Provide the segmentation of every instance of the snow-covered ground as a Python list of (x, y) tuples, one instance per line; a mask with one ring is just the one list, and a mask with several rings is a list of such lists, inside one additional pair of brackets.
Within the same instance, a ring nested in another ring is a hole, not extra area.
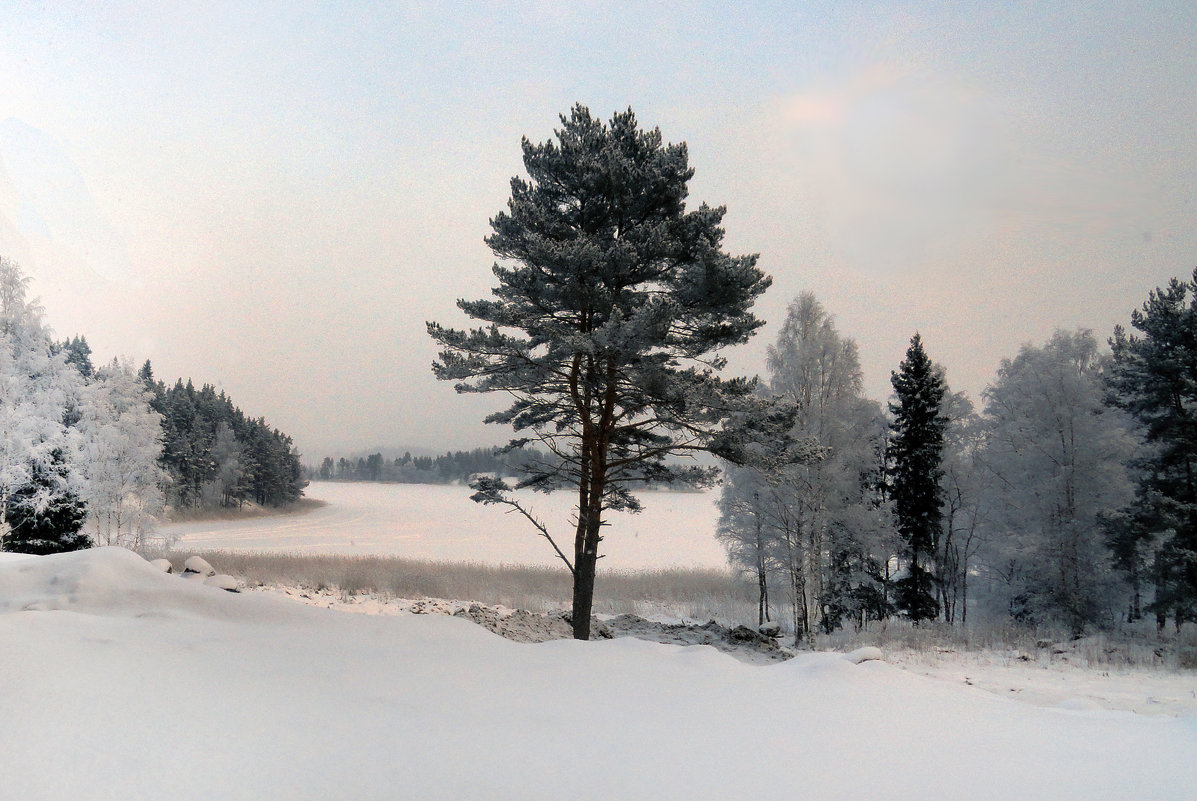
[(232, 594), (157, 571), (141, 558), (116, 548), (54, 556), (0, 559), (0, 799), (15, 801), (113, 799), (689, 799), (1054, 799), (1180, 799), (1194, 797), (1197, 714), (1143, 715), (1069, 701), (1050, 708), (989, 692), (972, 682), (924, 676), (886, 661), (855, 663), (837, 654), (805, 654), (784, 663), (756, 667), (704, 647), (671, 646), (628, 638), (586, 643), (564, 640), (532, 645), (507, 641), (466, 620), (442, 615), (350, 615), (261, 594)]
[[(238, 521), (205, 521), (163, 525), (162, 533), (178, 538), (178, 549), (387, 555), (438, 561), (561, 566), (551, 548), (523, 517), (494, 506), (483, 506), (469, 500), (470, 489), (457, 486), (324, 482), (313, 482), (305, 493), (308, 498), (326, 501), (329, 505), (304, 514), (261, 517)], [(681, 567), (727, 568), (726, 554), (715, 539), (717, 490), (702, 493), (646, 492), (639, 494), (645, 510), (639, 514), (609, 513), (602, 566), (612, 569), (651, 569)], [(521, 495), (560, 543), (572, 543), (570, 524), (577, 497), (567, 492), (544, 494), (528, 492)]]
[[(885, 650), (885, 661), (910, 672), (951, 684), (969, 686), (1020, 702), (1043, 706), (1132, 712), (1151, 715), (1197, 715), (1197, 671), (1175, 671), (1146, 666), (1092, 667), (1066, 651), (1069, 644), (1061, 643), (1062, 655), (1053, 647), (1028, 653), (1013, 649), (961, 649), (931, 646), (922, 650), (905, 647)], [(382, 597), (371, 594), (350, 594), (334, 589), (316, 590), (304, 587), (266, 586), (251, 589), (331, 610), (370, 615), (461, 614), (478, 605), (468, 601)], [(645, 622), (671, 624), (674, 630), (661, 641), (700, 644), (708, 639), (700, 622), (683, 627), (677, 618), (661, 614)], [(726, 649), (745, 662), (764, 665), (778, 660), (777, 655), (752, 648)], [(521, 638), (518, 627), (504, 636), (531, 642), (545, 639), (543, 626)], [(519, 610), (488, 606), (485, 611), (516, 618)], [(662, 636), (655, 632), (628, 632), (625, 625), (615, 636)], [(568, 636), (567, 626), (556, 635)]]

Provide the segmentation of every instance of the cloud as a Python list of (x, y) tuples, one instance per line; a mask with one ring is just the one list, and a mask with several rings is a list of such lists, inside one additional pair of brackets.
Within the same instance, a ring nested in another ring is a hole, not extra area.
[(868, 271), (909, 269), (945, 254), (965, 240), (974, 240), (996, 224), (1008, 190), (1011, 156), (1002, 134), (1003, 120), (995, 104), (962, 83), (922, 69), (873, 64), (834, 82), (814, 86), (780, 100), (774, 115), (782, 134), (780, 160), (820, 198), (830, 244), (847, 265)]

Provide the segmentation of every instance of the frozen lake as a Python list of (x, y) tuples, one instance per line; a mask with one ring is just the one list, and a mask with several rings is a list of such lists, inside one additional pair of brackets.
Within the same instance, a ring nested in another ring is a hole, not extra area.
[[(326, 506), (304, 514), (254, 518), (241, 521), (208, 521), (162, 525), (162, 532), (179, 538), (177, 548), (400, 556), (413, 559), (496, 564), (561, 565), (550, 546), (523, 517), (498, 506), (483, 506), (469, 500), (470, 489), (459, 486), (365, 483), (313, 482), (306, 490), (307, 497), (327, 502)], [(640, 495), (645, 510), (637, 515), (608, 512), (601, 569), (636, 570), (681, 567), (727, 568), (725, 553), (715, 539), (717, 490), (700, 493), (646, 492)], [(560, 492), (547, 495), (527, 492), (523, 497), (566, 553), (572, 552), (573, 493)]]

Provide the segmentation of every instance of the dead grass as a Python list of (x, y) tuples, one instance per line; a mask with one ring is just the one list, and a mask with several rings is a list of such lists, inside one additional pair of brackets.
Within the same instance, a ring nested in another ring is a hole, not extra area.
[[(179, 569), (187, 556), (200, 555), (219, 571), (230, 574), (252, 585), (292, 585), (316, 590), (335, 589), (351, 594), (369, 593), (386, 597), (459, 599), (542, 612), (568, 608), (571, 600), (571, 582), (568, 572), (560, 568), (420, 561), (395, 557), (292, 554), (220, 551), (190, 551), (152, 555), (169, 557)], [(602, 571), (597, 580), (595, 611), (601, 614), (635, 614), (688, 620), (734, 622), (755, 619), (755, 601), (752, 588), (727, 573), (714, 570), (680, 569), (630, 572)]]
[(1197, 652), (1197, 626), (1188, 623), (1179, 633), (1170, 627), (1161, 633), (1147, 620), (1105, 631), (1098, 631), (1074, 639), (1065, 627), (1031, 627), (1004, 620), (973, 622), (966, 628), (939, 622), (915, 626), (908, 621), (897, 618), (870, 625), (867, 630), (841, 630), (829, 635), (819, 635), (816, 639), (817, 649), (846, 651), (869, 645), (892, 651), (898, 650), (921, 653), (986, 651), (1006, 654), (1009, 658), (1039, 664), (1065, 663), (1078, 667), (1107, 668), (1132, 668), (1147, 667), (1181, 669), (1196, 667), (1194, 656)]
[(326, 501), (304, 497), (293, 503), (278, 507), (264, 507), (251, 502), (245, 502), (239, 507), (213, 507), (207, 508), (169, 509), (167, 516), (171, 523), (239, 520), (286, 515), (304, 514), (327, 505)]

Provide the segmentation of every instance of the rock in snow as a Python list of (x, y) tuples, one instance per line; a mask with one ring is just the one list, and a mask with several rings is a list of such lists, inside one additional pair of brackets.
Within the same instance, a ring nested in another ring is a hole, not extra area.
[(209, 577), (217, 575), (215, 569), (205, 560), (197, 556), (191, 556), (185, 562), (183, 573), (194, 573), (204, 577)]
[(234, 577), (224, 574), (219, 574), (207, 578), (203, 581), (205, 585), (235, 593), (240, 591), (240, 586), (238, 581)]

